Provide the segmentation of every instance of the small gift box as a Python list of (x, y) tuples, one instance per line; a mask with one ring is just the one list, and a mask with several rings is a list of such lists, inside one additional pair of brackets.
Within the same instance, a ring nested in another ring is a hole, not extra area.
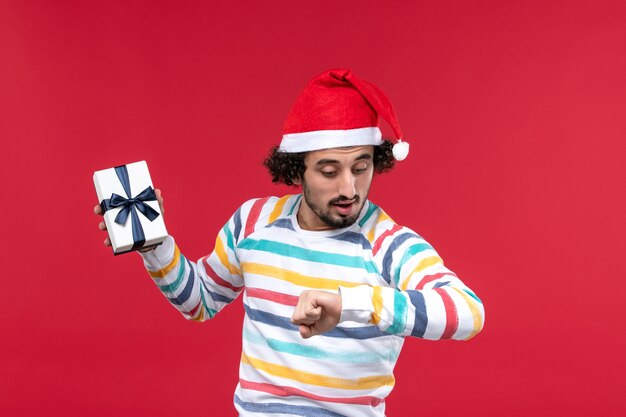
[(98, 198), (104, 215), (104, 219), (115, 255), (140, 249), (153, 247), (159, 245), (167, 236), (167, 232), (152, 183), (146, 161), (140, 161), (134, 163), (94, 172), (94, 182)]

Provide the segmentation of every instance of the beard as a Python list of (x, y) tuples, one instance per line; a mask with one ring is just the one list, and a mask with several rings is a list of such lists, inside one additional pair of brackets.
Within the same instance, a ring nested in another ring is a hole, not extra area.
[[(343, 228), (348, 227), (354, 224), (358, 218), (364, 206), (359, 195), (355, 195), (351, 200), (343, 196), (336, 197), (328, 202), (324, 208), (320, 203), (319, 205), (314, 202), (310, 190), (304, 181), (302, 184), (304, 198), (307, 204), (314, 213), (328, 226), (334, 228)], [(343, 201), (352, 201), (358, 208), (353, 214), (347, 215), (338, 214), (334, 215), (331, 210), (334, 204), (340, 203)]]

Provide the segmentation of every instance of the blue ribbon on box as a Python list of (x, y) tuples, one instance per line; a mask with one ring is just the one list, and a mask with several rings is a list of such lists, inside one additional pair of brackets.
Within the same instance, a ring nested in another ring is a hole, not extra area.
[(138, 216), (137, 210), (141, 212), (148, 220), (152, 221), (158, 217), (159, 213), (150, 206), (144, 203), (147, 201), (153, 201), (157, 200), (154, 189), (150, 186), (143, 190), (135, 198), (131, 197), (130, 184), (127, 167), (123, 165), (114, 168), (117, 175), (123, 187), (127, 197), (112, 193), (111, 198), (104, 200), (100, 203), (103, 213), (111, 209), (121, 207), (123, 207), (116, 216), (114, 221), (118, 224), (125, 225), (130, 213), (132, 231), (134, 244), (130, 251), (143, 247), (145, 241), (145, 235)]

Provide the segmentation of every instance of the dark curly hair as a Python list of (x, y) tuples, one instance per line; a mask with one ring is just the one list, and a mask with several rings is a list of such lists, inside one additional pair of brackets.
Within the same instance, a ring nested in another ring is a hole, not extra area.
[[(283, 183), (287, 185), (294, 185), (293, 179), (303, 178), (306, 167), (304, 161), (306, 152), (296, 153), (290, 153), (280, 152), (278, 145), (272, 148), (268, 157), (264, 160), (264, 164), (272, 177), (273, 183)], [(379, 174), (389, 171), (395, 166), (395, 159), (392, 152), (393, 144), (390, 140), (385, 139), (381, 145), (374, 147), (374, 154), (373, 158), (374, 164), (374, 171)]]

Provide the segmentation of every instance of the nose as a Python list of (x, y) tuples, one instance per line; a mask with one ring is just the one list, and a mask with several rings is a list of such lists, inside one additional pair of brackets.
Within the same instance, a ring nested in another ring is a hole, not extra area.
[(355, 182), (355, 178), (353, 174), (349, 171), (344, 173), (339, 177), (338, 188), (338, 192), (340, 196), (344, 197), (349, 200), (353, 199), (356, 194)]

